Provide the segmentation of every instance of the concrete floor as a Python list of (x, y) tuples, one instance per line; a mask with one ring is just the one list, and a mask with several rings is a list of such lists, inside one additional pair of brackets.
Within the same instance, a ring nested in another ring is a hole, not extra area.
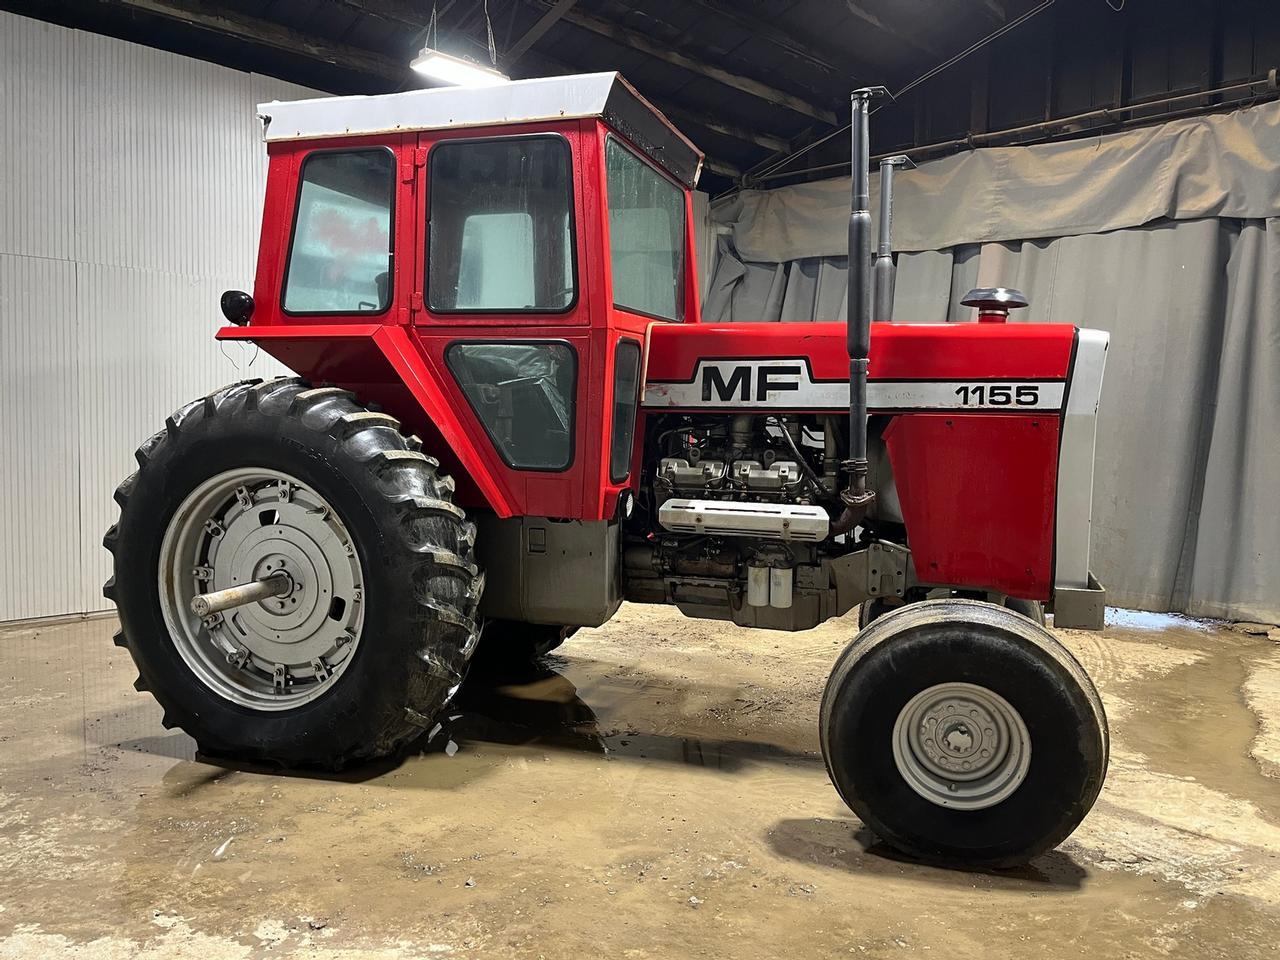
[(1280, 931), (1280, 643), (1190, 621), (1116, 614), (1105, 634), (1061, 633), (1098, 683), (1111, 718), (1113, 747), (1109, 781), (1093, 813), (1066, 844), (1021, 871), (974, 874), (907, 863), (875, 841), (836, 797), (817, 754), (816, 707), (830, 664), (854, 630), (846, 621), (794, 636), (689, 621), (672, 612), (628, 606), (610, 626), (576, 635), (540, 679), (467, 691), (459, 720), (410, 758), (338, 780), (227, 768), (196, 761), (190, 739), (164, 730), (151, 697), (132, 691), (133, 665), (110, 644), (111, 619), (0, 631), (0, 958), (439, 957), (930, 956), (1276, 958)]

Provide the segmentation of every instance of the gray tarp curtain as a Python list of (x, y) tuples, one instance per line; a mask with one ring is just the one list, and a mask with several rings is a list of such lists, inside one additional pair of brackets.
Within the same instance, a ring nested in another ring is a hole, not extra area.
[[(1162, 148), (1153, 131), (1173, 129), (1163, 147), (1162, 176), (1127, 184), (1134, 194), (1162, 194), (1130, 199), (1131, 210), (1162, 209), (1152, 222), (1096, 232), (1031, 239), (1009, 237), (999, 225), (999, 212), (984, 211), (982, 229), (946, 246), (900, 253), (895, 321), (940, 322), (972, 319), (958, 301), (970, 287), (997, 283), (1021, 288), (1033, 303), (1014, 320), (1071, 322), (1107, 330), (1112, 336), (1100, 413), (1094, 502), (1092, 568), (1110, 590), (1109, 602), (1151, 610), (1280, 622), (1280, 376), (1280, 210), (1280, 187), (1268, 165), (1280, 165), (1280, 146), (1251, 141), (1241, 133), (1274, 132), (1280, 108), (1271, 105), (1142, 131), (1133, 148), (1141, 153)], [(703, 317), (708, 320), (803, 320), (845, 318), (846, 260), (836, 255), (788, 258), (770, 263), (743, 259), (731, 236), (722, 236)], [(1091, 140), (1116, 168), (1150, 170), (1130, 164), (1120, 136)], [(826, 214), (842, 232), (847, 219), (847, 179), (828, 188), (841, 199)], [(1187, 199), (1190, 180), (1197, 183), (1188, 218), (1167, 204), (1170, 183)], [(1047, 192), (1062, 190), (1044, 209), (1061, 213), (1072, 203), (1062, 182), (1043, 185)], [(1018, 195), (1020, 216), (1031, 206), (1028, 190), (1001, 185), (986, 191)], [(1038, 175), (1033, 155), (1001, 168)], [(940, 196), (933, 203), (950, 210), (967, 206), (965, 197)], [(1229, 148), (1250, 158), (1201, 156), (1200, 150), (1224, 150)], [(742, 200), (716, 211), (720, 220), (742, 213)], [(1214, 137), (1186, 132), (1186, 124), (1212, 124)], [(1253, 173), (1223, 193), (1218, 178)], [(777, 197), (768, 204), (774, 224), (784, 221)], [(1027, 155), (1073, 145), (1021, 148)], [(792, 241), (806, 232), (791, 224)], [(1264, 215), (1225, 216), (1224, 210)]]
[[(899, 251), (941, 250), (962, 244), (1098, 233), (1140, 225), (1160, 219), (1263, 218), (1280, 216), (1280, 103), (1270, 103), (1226, 114), (1176, 120), (1123, 133), (1044, 145), (979, 149), (927, 163), (896, 176), (894, 246)], [(847, 249), (847, 221), (834, 213), (849, 210), (849, 180), (840, 178), (764, 191), (748, 191), (716, 209), (717, 221), (730, 224), (737, 256), (747, 261), (776, 263), (805, 258), (842, 255)], [(872, 174), (872, 213), (878, 205), (877, 174)]]

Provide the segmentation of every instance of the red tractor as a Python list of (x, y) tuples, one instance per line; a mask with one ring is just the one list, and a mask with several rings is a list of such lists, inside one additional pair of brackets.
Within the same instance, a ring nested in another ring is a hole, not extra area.
[[(831, 778), (847, 804), (884, 839), (920, 857), (990, 865), (1018, 863), (1062, 841), (1089, 811), (1104, 778), (1109, 744), (1102, 704), (1080, 665), (1042, 626), (1047, 607), (1060, 625), (1101, 626), (1102, 591), (1088, 569), (1094, 431), (1107, 336), (1070, 325), (1004, 323), (1022, 295), (1005, 289), (972, 292), (981, 323), (942, 325), (873, 324), (866, 134), (870, 89), (853, 93), (854, 177), (848, 322), (793, 324), (700, 323), (691, 199), (703, 155), (616, 73), (504, 84), (261, 105), (269, 163), (255, 293), (227, 292), (219, 339), (253, 342), (300, 376), (235, 384), (184, 405), (136, 452), (139, 469), (116, 490), (121, 518), (105, 537), (115, 570), (108, 585), (139, 680), (205, 754), (333, 768), (390, 753), (431, 727), (464, 681), (474, 652), (506, 660), (541, 656), (578, 628), (605, 624), (623, 601), (672, 604), (687, 615), (776, 630), (803, 630), (861, 607), (860, 631), (837, 661), (821, 706), (821, 744)], [(880, 304), (892, 288), (887, 243), (882, 243)]]

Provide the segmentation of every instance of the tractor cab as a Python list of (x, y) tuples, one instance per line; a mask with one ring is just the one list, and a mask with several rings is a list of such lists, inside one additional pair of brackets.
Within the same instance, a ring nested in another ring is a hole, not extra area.
[[(270, 168), (250, 323), (221, 331), (222, 339), (252, 339), (295, 371), (357, 390), (398, 415), (458, 480), (458, 503), (503, 518), (526, 515), (597, 522), (614, 516), (630, 476), (643, 347), (650, 324), (698, 321), (691, 199), (702, 154), (616, 73), (517, 82), (488, 88), (453, 88), (261, 105)], [(405, 375), (421, 358), (423, 376)]]

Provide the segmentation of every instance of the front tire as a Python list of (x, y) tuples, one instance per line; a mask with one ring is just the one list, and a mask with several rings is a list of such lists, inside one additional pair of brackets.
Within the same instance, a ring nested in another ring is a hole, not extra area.
[[(883, 598), (874, 598), (863, 602), (858, 608), (858, 625), (860, 631), (882, 616), (899, 607), (903, 604), (891, 605)], [(1003, 605), (1007, 608), (1024, 616), (1041, 626), (1046, 626), (1047, 622), (1043, 604), (1039, 601), (1034, 601), (1011, 597), (1005, 597)]]
[(874, 832), (894, 846), (923, 860), (1002, 868), (1023, 863), (1064, 840), (1088, 813), (1103, 783), (1108, 757), (1108, 732), (1100, 698), (1078, 662), (1046, 630), (1014, 612), (979, 600), (941, 599), (908, 605), (873, 621), (838, 658), (821, 705), (820, 738), (828, 772), (841, 797)]
[[(333, 769), (391, 753), (431, 724), (460, 686), (478, 634), (475, 616), (483, 580), (473, 560), (475, 529), (452, 502), (453, 483), (390, 416), (362, 408), (347, 391), (284, 378), (235, 384), (181, 408), (137, 452), (139, 468), (116, 492), (122, 515), (103, 540), (114, 557), (114, 574), (103, 593), (116, 602), (121, 623), (115, 642), (128, 649), (140, 673), (136, 688), (150, 691), (164, 708), (164, 724), (187, 730), (205, 754)], [(294, 590), (202, 620), (189, 611), (192, 596), (279, 574), (283, 565)]]

